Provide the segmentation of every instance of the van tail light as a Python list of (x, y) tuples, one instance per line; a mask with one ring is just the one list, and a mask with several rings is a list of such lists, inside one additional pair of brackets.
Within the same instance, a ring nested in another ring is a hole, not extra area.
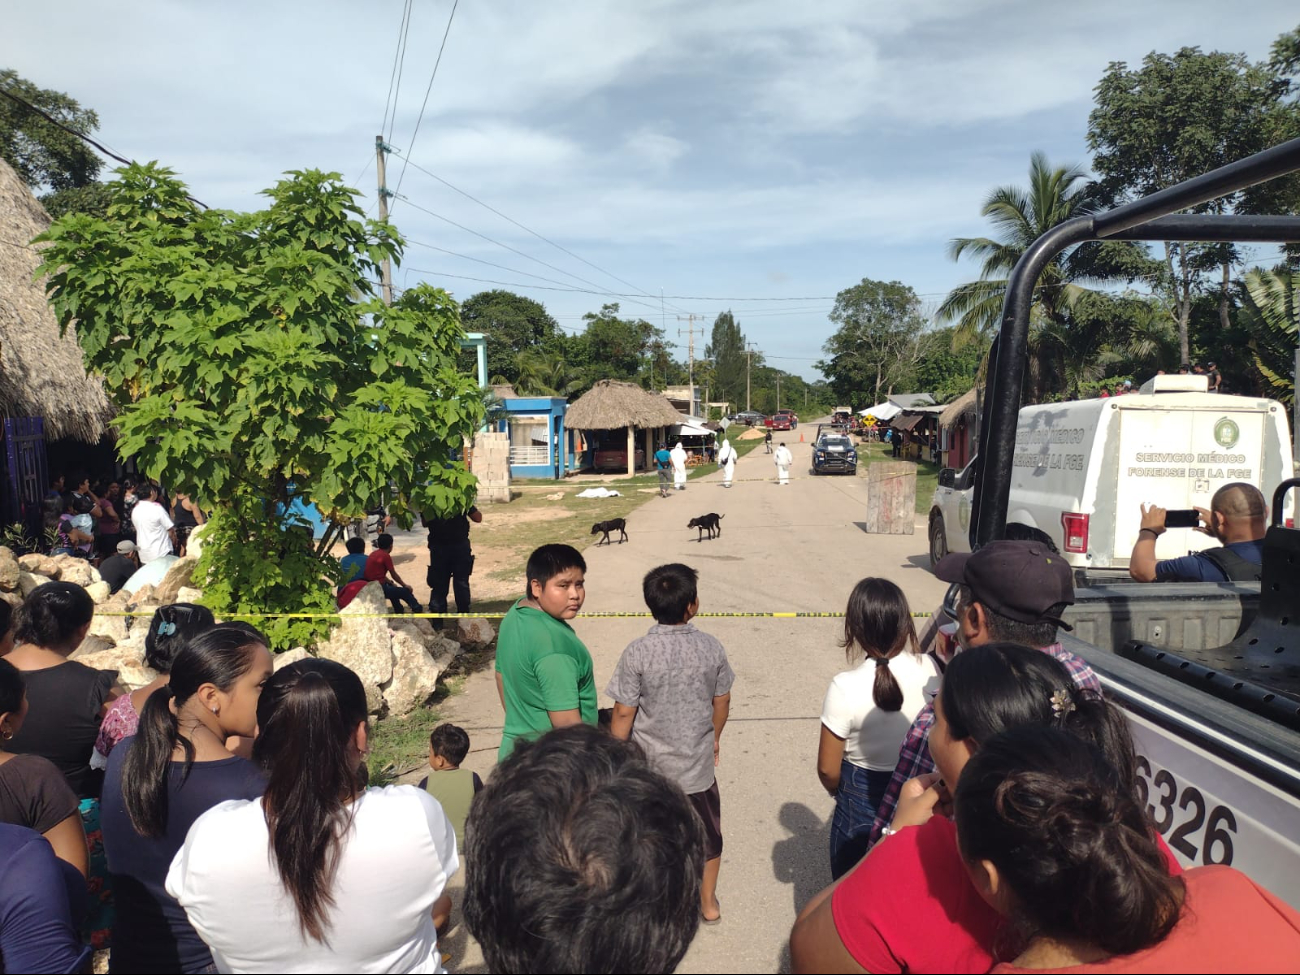
[(1071, 553), (1086, 553), (1088, 549), (1089, 535), (1089, 515), (1080, 513), (1062, 513), (1062, 520), (1064, 535), (1064, 551)]
[(1289, 529), (1295, 528), (1295, 522), (1294, 518), (1285, 518), (1285, 527)]

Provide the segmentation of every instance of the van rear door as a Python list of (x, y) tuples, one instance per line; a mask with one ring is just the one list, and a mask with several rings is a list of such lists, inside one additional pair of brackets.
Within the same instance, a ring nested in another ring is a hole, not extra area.
[[(1259, 408), (1167, 407), (1134, 408), (1120, 402), (1120, 437), (1113, 558), (1125, 565), (1136, 540), (1141, 520), (1140, 503), (1153, 503), (1169, 509), (1208, 508), (1214, 491), (1225, 484), (1242, 480), (1263, 489), (1264, 429), (1267, 414)], [(1218, 544), (1210, 537), (1190, 529), (1171, 529), (1157, 539), (1156, 554), (1158, 559), (1174, 558)]]

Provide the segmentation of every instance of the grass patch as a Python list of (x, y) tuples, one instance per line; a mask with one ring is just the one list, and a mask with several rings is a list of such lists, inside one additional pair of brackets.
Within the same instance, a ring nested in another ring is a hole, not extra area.
[[(382, 786), (395, 783), (400, 776), (427, 764), (430, 733), (441, 720), (440, 712), (435, 705), (417, 709), (406, 717), (381, 719), (372, 724), (369, 740), (370, 752), (367, 762), (372, 786)], [(444, 696), (458, 688), (444, 690), (445, 685), (440, 681), (439, 693)]]
[[(938, 480), (939, 466), (926, 461), (916, 462), (917, 470), (917, 479), (915, 509), (917, 513), (928, 514)], [(860, 464), (872, 464), (885, 461), (893, 461), (892, 448), (889, 444), (873, 443), (860, 443), (857, 447)]]

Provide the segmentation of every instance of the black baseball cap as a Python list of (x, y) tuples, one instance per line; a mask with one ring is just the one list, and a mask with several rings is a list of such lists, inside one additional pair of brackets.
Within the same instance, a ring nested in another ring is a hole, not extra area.
[(971, 590), (974, 599), (1000, 615), (1019, 622), (1031, 624), (1051, 622), (1068, 630), (1073, 628), (1059, 618), (1047, 614), (1058, 604), (1075, 603), (1072, 571), (1061, 556), (1039, 542), (999, 540), (989, 543), (976, 552), (951, 554), (942, 559), (935, 568), (936, 577), (946, 582), (963, 584)]

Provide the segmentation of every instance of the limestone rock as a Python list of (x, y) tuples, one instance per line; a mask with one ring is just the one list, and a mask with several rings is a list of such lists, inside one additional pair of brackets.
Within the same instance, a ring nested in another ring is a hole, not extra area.
[(400, 624), (392, 631), (391, 642), (393, 665), (392, 679), (383, 689), (383, 698), (388, 708), (389, 716), (404, 716), (426, 702), (436, 689), (438, 679), (447, 664), (438, 662), (426, 648), (414, 627)]
[(44, 576), (47, 580), (56, 580), (60, 578), (61, 569), (59, 563), (48, 555), (33, 553), (19, 557), (18, 562), (21, 568), (32, 574)]
[(312, 655), (304, 647), (296, 647), (290, 650), (273, 655), (273, 667), (275, 671), (279, 671), (283, 667), (302, 660), (311, 658)]
[(486, 619), (480, 618), (462, 618), (457, 620), (456, 640), (462, 645), (475, 650), (487, 649), (496, 640), (496, 633), (490, 622)]
[(450, 664), (451, 660), (464, 652), (464, 647), (456, 641), (446, 636), (436, 635), (430, 640), (426, 641), (425, 645), (430, 654), (445, 667)]
[(203, 594), (203, 590), (190, 586), (180, 587), (176, 595), (176, 602), (196, 604), (201, 602)]
[(0, 546), (0, 591), (12, 592), (18, 589), (20, 574), (22, 570), (17, 558), (12, 550), (8, 547)]
[(92, 583), (85, 588), (87, 592), (97, 605), (105, 602), (112, 595), (110, 584), (101, 580)]
[(159, 603), (166, 605), (178, 602), (178, 593), (183, 588), (190, 587), (192, 580), (197, 560), (188, 556), (173, 563), (162, 580), (155, 588), (155, 598)]
[(34, 589), (52, 580), (45, 576), (32, 573), (28, 571), (24, 571), (20, 573), (19, 587), (21, 594), (25, 599)]
[(319, 646), (317, 655), (343, 664), (356, 672), (366, 689), (368, 709), (376, 714), (383, 706), (381, 688), (393, 678), (393, 658), (389, 628), (382, 616), (388, 609), (380, 583), (372, 582), (363, 587), (353, 600), (340, 613), (341, 618), (326, 641)]
[(133, 641), (108, 649), (83, 654), (79, 648), (72, 658), (92, 668), (117, 672), (119, 682), (129, 690), (135, 690), (149, 683), (159, 675), (143, 663), (143, 640), (138, 644)]
[[(52, 561), (58, 569), (58, 576), (50, 575), (51, 578), (85, 587), (89, 586), (93, 581), (92, 576), (93, 568), (87, 560), (68, 555), (53, 556)], [(50, 574), (43, 571), (42, 574)]]
[(0, 590), (0, 598), (6, 602), (15, 609), (22, 605), (23, 599), (20, 591), (6, 592)]
[(197, 559), (201, 556), (206, 536), (209, 530), (209, 523), (205, 523), (204, 525), (196, 527), (190, 535), (186, 543), (186, 557)]
[(127, 609), (133, 609), (138, 603), (158, 603), (155, 593), (155, 588), (151, 585), (147, 584), (142, 586), (133, 593), (126, 593), (127, 603)]
[[(128, 640), (130, 625), (130, 617), (110, 614), (125, 612), (125, 603), (117, 595), (97, 607), (88, 634), (110, 640), (115, 645), (123, 644)], [(106, 582), (98, 584), (107, 586)]]
[(88, 634), (71, 656), (94, 654), (103, 651), (111, 649), (116, 646), (116, 640), (92, 634)]

